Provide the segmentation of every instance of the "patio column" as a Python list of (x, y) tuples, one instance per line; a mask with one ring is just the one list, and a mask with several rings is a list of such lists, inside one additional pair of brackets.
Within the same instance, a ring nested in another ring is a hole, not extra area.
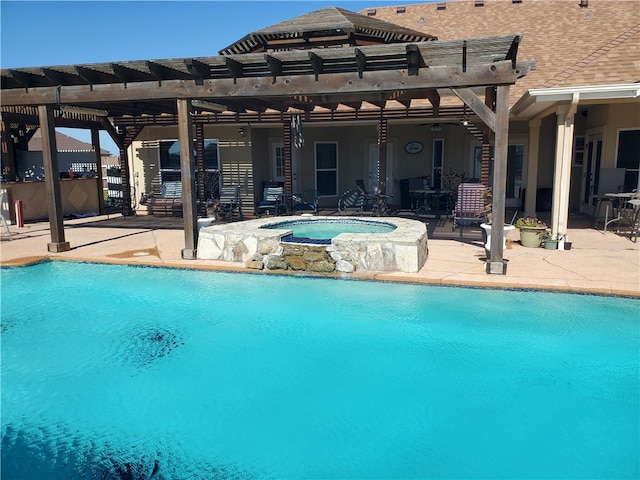
[(556, 237), (566, 235), (567, 231), (570, 189), (571, 168), (574, 125), (574, 117), (577, 110), (579, 99), (579, 94), (574, 92), (571, 104), (558, 105), (557, 110), (557, 120), (556, 153), (555, 157), (553, 198), (552, 209), (552, 236)]
[(495, 114), (495, 145), (494, 152), (495, 156), (493, 178), (492, 196), (493, 200), (492, 215), (492, 232), (490, 248), (490, 260), (487, 265), (487, 273), (494, 274), (506, 274), (506, 265), (503, 259), (503, 243), (506, 195), (509, 118), (509, 85), (497, 86)]
[(52, 105), (38, 105), (39, 120), (42, 137), (42, 151), (45, 176), (45, 184), (47, 197), (48, 213), (50, 227), (51, 241), (48, 245), (48, 252), (61, 252), (70, 250), (70, 244), (65, 239), (63, 220), (63, 212), (61, 194), (59, 164), (58, 160), (53, 109)]
[(525, 216), (536, 216), (537, 182), (539, 158), (539, 147), (541, 119), (534, 119), (529, 122), (529, 156), (527, 166), (527, 176), (524, 213)]
[(192, 117), (193, 109), (190, 100), (184, 99), (177, 99), (178, 123), (178, 134), (180, 146), (180, 163), (182, 187), (182, 197), (185, 243), (185, 247), (182, 251), (182, 258), (191, 260), (196, 259), (197, 239), (197, 215), (195, 191), (195, 166)]

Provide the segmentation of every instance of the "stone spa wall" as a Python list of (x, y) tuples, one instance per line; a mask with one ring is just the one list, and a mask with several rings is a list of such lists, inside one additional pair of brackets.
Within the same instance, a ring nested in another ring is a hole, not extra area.
[[(425, 263), (428, 255), (426, 226), (423, 222), (386, 216), (382, 221), (395, 225), (396, 229), (390, 233), (368, 234), (343, 233), (333, 238), (330, 245), (314, 245), (310, 244), (281, 242), (281, 238), (291, 233), (291, 229), (265, 229), (261, 226), (282, 222), (282, 217), (235, 222), (200, 228), (197, 252), (198, 259), (223, 260), (233, 262), (244, 262), (249, 269), (288, 270), (316, 273), (367, 271), (392, 271), (417, 272)], [(336, 217), (313, 217), (320, 219), (336, 219)], [(349, 217), (340, 217), (341, 220), (348, 221)], [(355, 219), (362, 222), (362, 216)]]

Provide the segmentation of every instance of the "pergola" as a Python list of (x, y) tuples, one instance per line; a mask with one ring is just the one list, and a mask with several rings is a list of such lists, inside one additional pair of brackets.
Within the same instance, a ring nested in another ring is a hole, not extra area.
[[(65, 241), (54, 127), (79, 127), (93, 130), (93, 143), (99, 153), (98, 129), (106, 129), (119, 147), (123, 180), (124, 214), (130, 213), (129, 173), (127, 149), (145, 127), (151, 125), (178, 125), (181, 157), (185, 243), (183, 258), (195, 259), (197, 242), (196, 165), (193, 152), (203, 140), (203, 125), (215, 123), (277, 122), (283, 124), (285, 143), (285, 188), (291, 188), (291, 115), (301, 115), (305, 121), (333, 118), (348, 120), (371, 118), (378, 120), (380, 190), (384, 192), (387, 118), (443, 119), (461, 116), (461, 108), (440, 107), (441, 94), (452, 93), (485, 124), (485, 132), (494, 132), (493, 228), (487, 273), (505, 273), (502, 240), (504, 218), (509, 116), (509, 88), (536, 66), (534, 61), (519, 62), (516, 58), (521, 35), (435, 42), (429, 35), (412, 36), (409, 31), (385, 44), (327, 48), (316, 41), (299, 50), (266, 50), (247, 36), (242, 41), (254, 53), (230, 53), (207, 57), (8, 69), (1, 70), (3, 156), (11, 171), (14, 144), (20, 145), (35, 128), (42, 128), (43, 154), (51, 231), (50, 251), (67, 251), (71, 246)], [(411, 101), (417, 99), (429, 101), (431, 108), (412, 108)], [(290, 42), (301, 42), (300, 36), (290, 36)], [(266, 35), (261, 39), (271, 41), (277, 38)]]

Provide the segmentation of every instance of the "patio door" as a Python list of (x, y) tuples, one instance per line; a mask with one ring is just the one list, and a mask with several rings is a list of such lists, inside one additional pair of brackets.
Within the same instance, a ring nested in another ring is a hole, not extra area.
[[(377, 187), (379, 182), (379, 175), (378, 166), (379, 152), (378, 145), (375, 141), (369, 144), (368, 152), (369, 150), (369, 176), (368, 191), (372, 192), (374, 187)], [(387, 143), (386, 176), (385, 182), (386, 186), (386, 195), (395, 195), (395, 187), (392, 180), (393, 176), (393, 160), (394, 146), (391, 142)]]
[(286, 181), (285, 180), (285, 151), (283, 142), (275, 142), (272, 144), (271, 173), (271, 180), (282, 182)]
[[(505, 202), (506, 207), (516, 209), (520, 208), (522, 192), (522, 187), (525, 181), (523, 172), (526, 171), (525, 159), (526, 157), (526, 144), (523, 140), (522, 142), (514, 143), (508, 145), (507, 164), (506, 195)], [(481, 178), (482, 156), (482, 146), (474, 146), (474, 178)], [(489, 186), (493, 186), (494, 149), (493, 144), (490, 148), (489, 179)]]
[(603, 150), (603, 134), (599, 132), (588, 134), (585, 142), (584, 153), (583, 174), (581, 190), (581, 202), (580, 211), (590, 215), (594, 213), (595, 205), (594, 195), (597, 191)]

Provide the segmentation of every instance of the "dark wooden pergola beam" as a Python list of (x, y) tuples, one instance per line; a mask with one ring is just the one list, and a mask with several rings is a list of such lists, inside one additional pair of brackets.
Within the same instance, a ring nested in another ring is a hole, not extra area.
[(66, 84), (77, 84), (79, 85), (83, 83), (83, 79), (77, 75), (64, 72), (44, 67), (46, 68), (42, 68), (42, 72), (45, 77), (52, 82), (59, 85)]
[(273, 77), (273, 82), (275, 83), (277, 77), (281, 75), (283, 70), (282, 67), (282, 61), (274, 56), (265, 53), (264, 58), (268, 65)]
[(335, 73), (322, 75), (316, 80), (307, 76), (282, 76), (274, 84), (271, 78), (260, 77), (207, 80), (201, 85), (175, 80), (164, 82), (161, 88), (154, 82), (138, 82), (129, 84), (124, 91), (120, 84), (94, 84), (90, 91), (84, 86), (38, 87), (30, 89), (28, 94), (15, 89), (3, 91), (3, 105), (35, 105), (55, 103), (55, 91), (59, 87), (64, 103), (128, 102), (134, 99), (138, 101), (184, 98), (199, 98), (222, 102), (228, 98), (289, 97), (299, 94), (312, 95), (351, 94), (361, 95), (396, 91), (400, 84), (405, 91), (441, 88), (457, 88), (462, 84), (469, 87), (490, 85), (511, 84), (530, 71), (526, 64), (519, 65), (517, 72), (511, 69), (511, 61), (492, 63), (493, 71), (486, 66), (469, 66), (466, 77), (455, 67), (434, 67), (429, 69), (429, 75), (426, 79), (422, 75), (410, 76), (404, 71), (377, 71), (376, 75), (364, 76), (361, 80), (356, 73)]
[(115, 75), (125, 84), (130, 83), (134, 81), (151, 81), (155, 80), (155, 76), (149, 73), (136, 70), (120, 64), (116, 63), (112, 63), (111, 66)]
[(180, 71), (152, 61), (146, 61), (146, 65), (152, 75), (154, 75), (157, 80), (161, 82), (161, 81), (169, 79), (174, 79), (177, 77), (184, 80), (192, 79), (192, 76)]
[(78, 65), (75, 69), (78, 75), (86, 82), (92, 86), (96, 84), (105, 84), (109, 85), (115, 83), (120, 83), (120, 78), (113, 74), (98, 71), (93, 69)]
[(205, 78), (210, 78), (210, 69), (209, 65), (198, 60), (193, 58), (189, 58), (184, 60), (186, 68), (192, 76), (195, 81), (195, 85), (202, 85)]
[(309, 60), (315, 75), (315, 80), (318, 80), (320, 74), (324, 73), (324, 61), (322, 57), (317, 54), (313, 52), (309, 52)]

